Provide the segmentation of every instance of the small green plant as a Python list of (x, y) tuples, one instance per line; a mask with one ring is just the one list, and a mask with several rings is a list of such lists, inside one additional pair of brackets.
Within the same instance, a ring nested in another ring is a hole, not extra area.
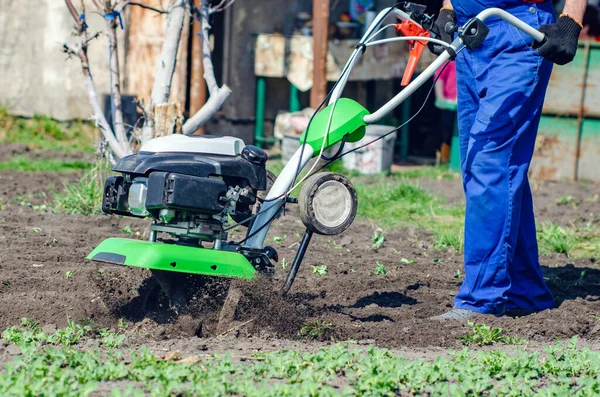
[(501, 328), (493, 328), (484, 324), (476, 324), (473, 322), (468, 322), (468, 325), (471, 329), (471, 331), (459, 339), (467, 346), (474, 344), (481, 346), (487, 346), (495, 343), (499, 343), (511, 345), (521, 345), (526, 343), (525, 340), (515, 337), (504, 335)]
[(333, 325), (323, 320), (316, 320), (309, 322), (305, 323), (300, 329), (299, 334), (302, 338), (315, 340), (319, 339), (320, 341), (333, 327)]
[(114, 333), (113, 331), (106, 329), (101, 329), (98, 331), (101, 338), (99, 343), (109, 348), (115, 348), (123, 344), (126, 335)]
[(384, 265), (378, 261), (376, 263), (376, 275), (383, 275), (388, 274), (388, 272)]
[(407, 264), (416, 264), (416, 261), (414, 260), (410, 260), (406, 258), (401, 258), (400, 261), (400, 263)]
[(577, 240), (574, 232), (557, 225), (555, 225), (548, 221), (543, 224), (541, 230), (538, 234), (539, 241), (543, 247), (550, 252), (563, 253), (569, 256), (573, 250), (577, 247)]
[(26, 318), (22, 318), (20, 326), (10, 327), (2, 333), (2, 338), (8, 342), (16, 344), (22, 347), (38, 346), (43, 342), (53, 345), (70, 346), (78, 343), (83, 336), (90, 332), (90, 327), (81, 325), (68, 320), (66, 328), (58, 330), (49, 336), (41, 329), (37, 323)]
[(57, 330), (56, 332), (48, 337), (48, 343), (56, 345), (71, 346), (78, 343), (83, 336), (90, 332), (90, 327), (77, 324), (70, 320), (68, 320), (68, 324), (66, 328)]
[(457, 252), (462, 252), (464, 248), (464, 230), (462, 227), (456, 228), (452, 228), (444, 226), (435, 231), (434, 248), (439, 249), (444, 249), (453, 248)]
[(133, 230), (131, 225), (126, 225), (121, 231), (126, 234), (133, 234)]
[(72, 278), (73, 276), (73, 272), (71, 271), (66, 271), (64, 276), (66, 280), (67, 279)]
[(39, 233), (41, 230), (42, 229), (38, 227), (34, 227), (33, 230), (35, 233)]
[(378, 249), (382, 247), (385, 241), (385, 237), (384, 233), (381, 229), (377, 229), (374, 233), (372, 241), (372, 246), (374, 249)]
[(454, 276), (454, 278), (459, 279), (463, 278), (462, 277), (461, 271), (460, 270), (456, 270), (456, 272)]
[(274, 242), (278, 243), (282, 242), (285, 238), (286, 237), (275, 236), (273, 239)]
[(556, 201), (557, 206), (565, 205), (569, 205), (575, 208), (580, 205), (580, 201), (575, 199), (573, 196), (567, 195), (568, 196), (563, 196), (559, 197)]
[(289, 265), (288, 264), (285, 258), (283, 258), (281, 263), (282, 269), (287, 269), (285, 268)]
[(328, 269), (327, 265), (313, 265), (313, 273), (319, 275), (325, 275), (328, 273)]
[(103, 276), (105, 274), (105, 270), (103, 269), (98, 269), (97, 271), (98, 275)]
[(117, 326), (120, 331), (122, 331), (128, 328), (128, 324), (127, 323), (123, 318), (119, 318)]

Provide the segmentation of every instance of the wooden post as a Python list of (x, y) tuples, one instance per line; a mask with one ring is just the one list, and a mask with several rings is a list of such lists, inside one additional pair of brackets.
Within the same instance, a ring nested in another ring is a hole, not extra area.
[(328, 36), (330, 0), (313, 0), (313, 51), (314, 55), (313, 66), (313, 85), (311, 90), (310, 105), (315, 110), (326, 97), (327, 85), (326, 76), (327, 70)]
[[(202, 54), (201, 21), (194, 21), (193, 25), (191, 59), (192, 64), (191, 66), (190, 97), (189, 114), (194, 115), (206, 102), (207, 97), (206, 84), (204, 77), (204, 72)], [(194, 0), (194, 5), (199, 8), (201, 7), (201, 0)], [(205, 132), (204, 125), (195, 133), (204, 134)]]

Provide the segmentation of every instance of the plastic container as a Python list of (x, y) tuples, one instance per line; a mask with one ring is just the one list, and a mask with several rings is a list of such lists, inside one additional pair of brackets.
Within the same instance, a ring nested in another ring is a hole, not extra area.
[[(376, 174), (389, 171), (393, 162), (394, 151), (396, 136), (395, 132), (377, 141), (354, 152), (348, 154), (343, 157), (343, 164), (346, 169), (357, 171), (362, 174)], [(345, 145), (344, 152), (363, 145), (376, 139), (392, 131), (395, 127), (391, 126), (377, 125), (370, 125), (366, 127), (366, 135), (361, 141), (354, 143), (348, 143)]]

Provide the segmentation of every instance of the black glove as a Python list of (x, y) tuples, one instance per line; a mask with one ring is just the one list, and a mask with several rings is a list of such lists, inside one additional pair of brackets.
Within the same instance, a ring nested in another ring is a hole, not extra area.
[[(441, 40), (449, 44), (453, 41), (453, 33), (448, 33), (446, 29), (452, 27), (450, 26), (456, 27), (457, 20), (455, 12), (452, 10), (443, 8), (440, 12), (435, 22), (431, 29), (437, 39)], [(439, 55), (447, 48), (441, 45), (430, 42), (428, 46), (431, 52), (436, 55)]]
[(582, 28), (575, 20), (568, 16), (562, 14), (556, 23), (544, 25), (539, 28), (539, 31), (545, 34), (545, 39), (542, 43), (536, 42), (533, 43), (533, 48), (537, 50), (540, 55), (549, 60), (559, 65), (565, 65), (573, 60), (577, 50), (578, 44), (578, 39)]

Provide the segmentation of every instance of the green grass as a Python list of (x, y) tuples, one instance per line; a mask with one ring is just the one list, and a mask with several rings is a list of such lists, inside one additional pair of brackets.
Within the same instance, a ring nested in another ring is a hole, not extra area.
[(5, 161), (0, 161), (0, 170), (10, 170), (18, 172), (53, 172), (62, 173), (78, 171), (90, 169), (93, 166), (89, 162), (77, 160), (44, 159), (32, 159), (22, 155), (17, 155)]
[(443, 199), (427, 192), (419, 186), (417, 181), (397, 176), (393, 176), (385, 178), (357, 178), (354, 182), (359, 201), (358, 216), (375, 220), (381, 227), (395, 227), (401, 225), (411, 225), (431, 231), (434, 235), (435, 245), (438, 249), (452, 247), (458, 251), (462, 251), (463, 245), (463, 230), (464, 208), (457, 206), (448, 206)]
[(542, 224), (538, 231), (538, 239), (541, 253), (561, 253), (573, 258), (586, 257), (600, 257), (600, 234), (597, 226), (591, 223), (580, 227), (574, 226), (564, 227), (556, 225), (548, 221)]
[(52, 208), (57, 212), (71, 214), (91, 215), (92, 214), (100, 213), (105, 180), (109, 173), (109, 166), (103, 161), (99, 161), (93, 167), (80, 177), (77, 182), (65, 184), (63, 192), (59, 194), (56, 194)]
[[(4, 339), (19, 346), (21, 353), (5, 363), (0, 375), (0, 396), (87, 396), (101, 389), (113, 396), (241, 396), (392, 396), (396, 395), (509, 396), (552, 395), (585, 396), (598, 394), (600, 387), (600, 352), (577, 348), (575, 337), (567, 345), (559, 343), (535, 353), (518, 350), (511, 354), (497, 350), (477, 351), (466, 349), (451, 352), (433, 359), (409, 359), (385, 349), (358, 346), (350, 342), (330, 346), (314, 352), (303, 353), (288, 350), (256, 354), (236, 361), (228, 355), (179, 357), (173, 353), (170, 359), (157, 357), (144, 348), (137, 348), (130, 354), (118, 349), (123, 340), (109, 331), (99, 330), (103, 350), (78, 350), (83, 340), (94, 333), (87, 327), (70, 323), (66, 329), (47, 336), (36, 324), (27, 321), (20, 327), (14, 327), (2, 333)], [(327, 322), (304, 324), (304, 338), (321, 339), (331, 328)]]
[(25, 143), (35, 150), (48, 150), (71, 153), (80, 152), (93, 153), (95, 149), (95, 139), (97, 132), (96, 128), (89, 122), (78, 122), (62, 123), (51, 119), (47, 117), (36, 116), (29, 119), (11, 116), (5, 108), (0, 108), (0, 142), (21, 143)]

